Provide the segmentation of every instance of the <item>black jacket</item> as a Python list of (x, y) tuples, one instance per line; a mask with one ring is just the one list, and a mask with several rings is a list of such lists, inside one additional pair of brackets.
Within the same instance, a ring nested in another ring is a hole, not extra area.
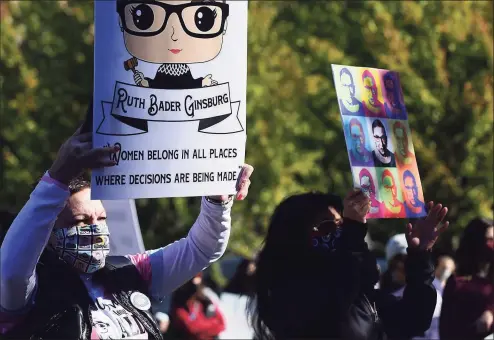
[(366, 226), (352, 221), (345, 221), (340, 236), (335, 240), (333, 250), (299, 260), (304, 262), (304, 269), (299, 273), (294, 273), (290, 276), (282, 278), (277, 287), (282, 287), (271, 293), (272, 315), (267, 325), (276, 339), (297, 338), (344, 339), (361, 340), (405, 339), (422, 335), (430, 326), (436, 302), (436, 291), (432, 285), (434, 268), (431, 262), (429, 253), (408, 249), (408, 258), (406, 264), (407, 285), (402, 300), (373, 288), (379, 277), (375, 259), (369, 251), (364, 239), (367, 231)]
[[(35, 298), (35, 302), (24, 321), (3, 336), (7, 339), (89, 339), (91, 334), (91, 315), (89, 308), (92, 302), (86, 288), (76, 272), (62, 261), (52, 251), (45, 251), (41, 257), (36, 269), (38, 282), (38, 286)], [(137, 291), (147, 295), (147, 288), (136, 268), (127, 257), (119, 256), (108, 256), (104, 268), (93, 274), (93, 279), (105, 286), (119, 304), (133, 314), (140, 322), (147, 332), (150, 339), (162, 339), (161, 335), (152, 315), (149, 310), (143, 311), (134, 307), (130, 301), (130, 295)]]

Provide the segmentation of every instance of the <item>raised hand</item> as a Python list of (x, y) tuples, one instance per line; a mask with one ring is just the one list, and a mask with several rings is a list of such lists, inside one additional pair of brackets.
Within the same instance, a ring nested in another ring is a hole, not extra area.
[(428, 214), (426, 218), (418, 221), (414, 227), (410, 222), (407, 226), (407, 230), (406, 235), (408, 246), (412, 248), (416, 248), (422, 250), (430, 250), (436, 242), (440, 234), (444, 232), (448, 228), (449, 224), (447, 221), (443, 223), (448, 211), (448, 207), (443, 207), (442, 204), (438, 204), (434, 205), (434, 202), (430, 201), (427, 205)]
[(70, 138), (66, 140), (59, 150), (56, 158), (49, 170), (50, 176), (60, 182), (67, 185), (71, 180), (79, 175), (83, 170), (96, 168), (107, 167), (116, 165), (115, 161), (110, 159), (110, 155), (119, 150), (119, 146), (96, 148), (92, 148), (92, 133), (80, 133), (81, 129), (80, 127)]
[(355, 189), (350, 192), (346, 196), (343, 203), (344, 207), (343, 213), (343, 217), (346, 218), (363, 223), (366, 223), (366, 216), (369, 212), (371, 203), (369, 198), (361, 189)]
[[(236, 200), (243, 200), (247, 196), (249, 187), (251, 183), (250, 178), (254, 170), (252, 166), (248, 164), (244, 164), (240, 172), (239, 179), (238, 178), (236, 189), (237, 189)], [(219, 201), (227, 201), (230, 197), (227, 195), (223, 195), (221, 196), (212, 196), (211, 199)]]

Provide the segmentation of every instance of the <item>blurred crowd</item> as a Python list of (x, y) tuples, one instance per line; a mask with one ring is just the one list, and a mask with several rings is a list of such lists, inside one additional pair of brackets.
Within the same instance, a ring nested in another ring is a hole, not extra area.
[[(455, 254), (440, 254), (435, 256), (435, 265), (433, 285), (436, 291), (437, 299), (430, 327), (421, 335), (413, 339), (480, 339), (492, 337), (494, 304), (494, 221), (483, 218), (475, 218), (466, 226)], [(211, 281), (212, 290), (204, 281), (202, 271), (173, 294), (171, 307), (167, 313), (157, 312), (156, 317), (165, 338), (203, 339), (255, 339), (254, 331), (249, 320), (248, 301), (254, 292), (255, 268), (255, 260), (243, 259), (238, 266), (234, 275), (224, 289), (220, 289)], [(388, 240), (385, 249), (385, 265), (380, 268), (381, 276), (375, 287), (386, 293), (401, 299), (407, 284), (406, 263), (408, 246), (405, 234), (396, 234)]]

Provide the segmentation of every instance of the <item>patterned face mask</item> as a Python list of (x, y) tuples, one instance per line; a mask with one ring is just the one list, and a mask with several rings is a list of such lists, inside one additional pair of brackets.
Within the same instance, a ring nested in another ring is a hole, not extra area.
[(68, 264), (83, 273), (93, 273), (105, 266), (105, 260), (110, 248), (109, 237), (109, 230), (107, 224), (92, 224), (94, 225), (77, 226), (66, 228), (60, 228), (52, 230), (52, 235), (50, 243), (60, 257)]

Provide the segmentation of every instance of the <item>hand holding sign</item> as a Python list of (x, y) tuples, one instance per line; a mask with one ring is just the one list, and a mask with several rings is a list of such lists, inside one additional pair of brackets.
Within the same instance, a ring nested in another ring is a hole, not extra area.
[[(236, 198), (238, 200), (243, 200), (247, 196), (249, 187), (251, 183), (250, 178), (254, 170), (252, 166), (248, 164), (244, 164), (240, 173), (239, 179), (236, 186), (237, 191)], [(212, 196), (211, 199), (224, 202), (229, 199), (229, 195), (224, 195), (220, 196)]]
[(85, 169), (89, 169), (113, 166), (117, 163), (109, 157), (111, 154), (118, 151), (118, 146), (97, 148), (92, 149), (92, 133), (81, 133), (82, 126), (61, 146), (56, 159), (49, 170), (50, 176), (60, 182), (67, 185), (72, 179), (76, 177)]
[(355, 190), (355, 189), (348, 193), (344, 200), (344, 206), (343, 217), (362, 223), (366, 223), (366, 216), (370, 209), (370, 200), (366, 194), (361, 190)]

